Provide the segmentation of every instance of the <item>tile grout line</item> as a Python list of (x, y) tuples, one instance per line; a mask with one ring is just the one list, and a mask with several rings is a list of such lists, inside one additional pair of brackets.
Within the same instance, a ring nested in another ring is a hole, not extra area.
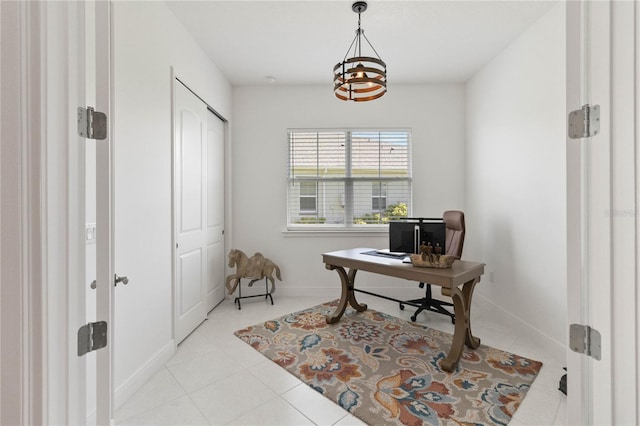
[[(283, 400), (290, 406), (304, 417), (309, 420), (312, 424), (318, 426), (318, 424), (316, 423), (310, 418), (301, 411), (296, 407), (290, 403), (287, 399), (283, 398), (282, 395), (279, 395), (279, 397)], [(294, 386), (294, 388), (301, 385), (306, 385), (303, 383), (297, 384), (299, 385)]]
[[(257, 410), (265, 405), (272, 403), (274, 401), (279, 398), (280, 399), (288, 403), (288, 402), (278, 394), (274, 394), (276, 395), (272, 398), (255, 407), (251, 410), (248, 412), (244, 412), (225, 423), (225, 425), (231, 424), (233, 422), (237, 419), (252, 412), (253, 411)], [(299, 413), (302, 414), (304, 417), (304, 413)], [(296, 409), (296, 411), (300, 412), (300, 411)], [(296, 408), (292, 406), (292, 408), (294, 408), (295, 409)], [(305, 418), (307, 418), (306, 415)]]
[(161, 402), (155, 402), (152, 406), (145, 410), (127, 417), (118, 421), (114, 420), (116, 424), (126, 424), (126, 421), (145, 414), (152, 411), (157, 409), (167, 404), (177, 400), (189, 395), (180, 383), (173, 375), (166, 365), (161, 367), (166, 369), (168, 373), (176, 382), (180, 388), (184, 393), (174, 398), (171, 398), (165, 401)]
[(211, 421), (202, 411), (198, 405), (193, 399), (190, 392), (187, 391), (182, 384), (178, 379), (168, 367), (165, 367), (174, 379), (183, 390), (185, 394), (189, 400), (204, 419), (206, 419), (209, 425), (215, 425)]

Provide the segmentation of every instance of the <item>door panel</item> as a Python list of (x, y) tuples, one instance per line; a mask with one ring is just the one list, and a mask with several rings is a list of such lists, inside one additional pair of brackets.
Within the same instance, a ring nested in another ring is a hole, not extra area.
[(205, 253), (207, 231), (203, 219), (207, 217), (207, 194), (204, 187), (207, 177), (207, 109), (205, 104), (179, 82), (175, 80), (175, 155), (174, 160), (175, 168), (174, 175), (176, 227), (176, 270), (175, 274), (176, 286), (176, 342), (180, 342), (194, 330), (206, 317), (207, 310), (205, 278), (208, 270)]
[(207, 308), (209, 312), (211, 310), (224, 299), (224, 278), (225, 264), (224, 241), (222, 240), (208, 246), (208, 264), (210, 267), (210, 271), (208, 279), (207, 294)]
[(224, 243), (224, 213), (225, 209), (224, 196), (224, 122), (209, 111), (208, 115), (207, 152), (207, 239), (208, 264), (209, 268), (207, 282), (207, 311), (213, 309), (224, 297), (225, 262)]
[(183, 284), (180, 288), (180, 317), (187, 315), (192, 309), (197, 309), (202, 300), (202, 293), (199, 285), (191, 285), (202, 282), (202, 277), (201, 273), (202, 267), (202, 251), (199, 249), (190, 252), (182, 254), (179, 259), (179, 272), (180, 282)]
[[(185, 109), (180, 111), (180, 128), (181, 136), (179, 140), (180, 146), (180, 172), (179, 181), (181, 182), (179, 207), (181, 219), (181, 227), (180, 232), (184, 233), (191, 231), (202, 232), (202, 216), (203, 210), (202, 201), (202, 165), (203, 149), (207, 147), (203, 146), (203, 132), (202, 118), (199, 111)], [(188, 105), (181, 108), (189, 108)]]

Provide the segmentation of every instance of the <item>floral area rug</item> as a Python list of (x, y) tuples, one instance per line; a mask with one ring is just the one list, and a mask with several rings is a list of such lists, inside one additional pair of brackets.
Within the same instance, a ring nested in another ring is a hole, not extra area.
[(542, 366), (543, 363), (483, 345), (474, 350), (466, 348), (455, 372), (449, 373), (439, 368), (439, 361), (447, 356), (453, 336), (370, 309), (359, 313), (349, 307), (338, 323), (326, 324), (326, 315), (332, 313), (337, 305), (336, 300), (236, 331), (235, 335), (298, 378), (366, 423), (373, 425), (430, 425), (449, 424), (454, 425), (507, 424), (521, 403)]

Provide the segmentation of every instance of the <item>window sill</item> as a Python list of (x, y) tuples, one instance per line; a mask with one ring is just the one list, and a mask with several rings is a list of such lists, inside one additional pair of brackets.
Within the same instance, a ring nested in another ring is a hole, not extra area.
[(333, 237), (347, 236), (378, 237), (388, 233), (388, 226), (382, 225), (383, 226), (367, 227), (348, 227), (294, 227), (285, 228), (281, 233), (286, 237), (328, 236)]

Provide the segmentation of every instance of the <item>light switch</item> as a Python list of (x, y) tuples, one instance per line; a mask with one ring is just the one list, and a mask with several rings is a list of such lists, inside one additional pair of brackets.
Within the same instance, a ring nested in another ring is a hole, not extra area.
[(96, 224), (94, 223), (88, 223), (86, 224), (85, 233), (85, 239), (87, 243), (95, 243), (96, 237)]

